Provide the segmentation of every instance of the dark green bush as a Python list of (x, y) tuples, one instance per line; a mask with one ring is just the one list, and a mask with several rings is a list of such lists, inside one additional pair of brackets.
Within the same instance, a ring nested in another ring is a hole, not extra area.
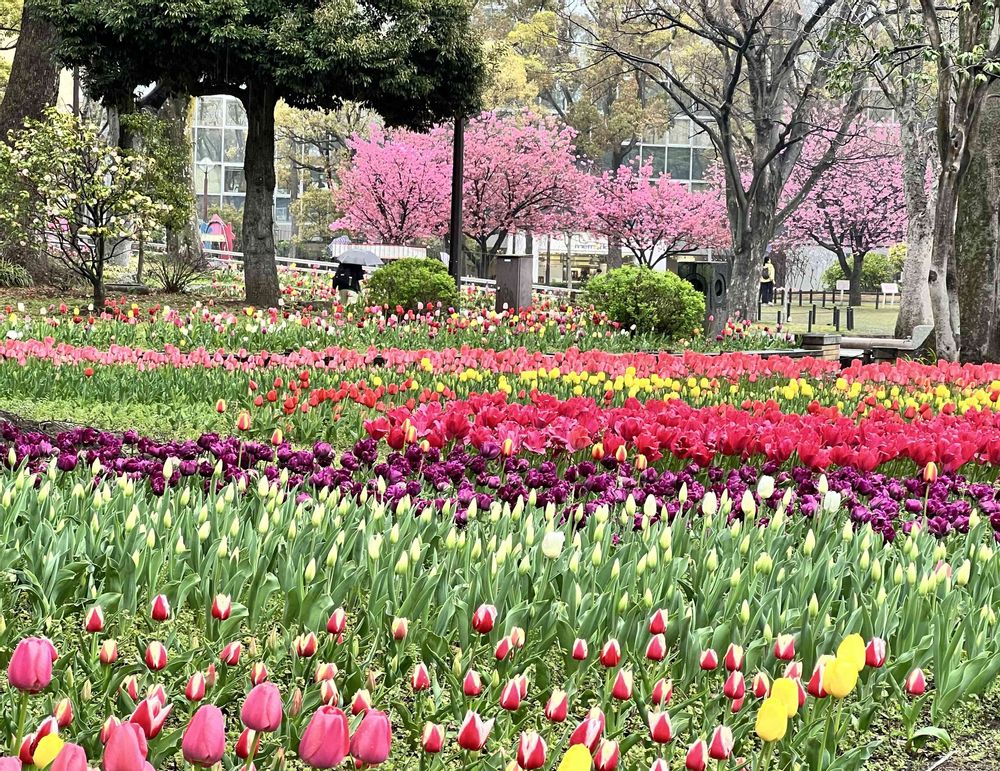
[(443, 264), (437, 260), (425, 258), (401, 258), (376, 270), (367, 283), (366, 294), (368, 305), (388, 306), (391, 310), (400, 305), (404, 309), (415, 310), (419, 304), (441, 303), (444, 308), (458, 308), (459, 295), (453, 279)]
[(703, 327), (705, 315), (705, 299), (691, 284), (673, 273), (655, 271), (649, 268), (628, 266), (615, 269), (591, 278), (586, 285), (583, 296), (586, 303), (591, 304), (627, 329), (634, 329), (637, 333), (656, 332), (671, 338), (690, 337), (694, 330)]
[(30, 287), (32, 283), (31, 277), (25, 268), (6, 259), (0, 259), (0, 287), (9, 288), (23, 288)]

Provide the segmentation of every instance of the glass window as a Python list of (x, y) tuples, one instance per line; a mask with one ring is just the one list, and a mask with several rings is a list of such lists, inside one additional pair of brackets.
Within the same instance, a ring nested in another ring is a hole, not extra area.
[(200, 128), (196, 130), (195, 153), (195, 162), (199, 163), (206, 158), (214, 162), (218, 163), (222, 161), (222, 129), (217, 129), (213, 128), (207, 129)]
[(239, 196), (228, 195), (223, 199), (226, 206), (232, 207), (238, 210), (242, 210), (244, 205), (245, 197), (241, 195)]
[(236, 192), (245, 192), (245, 177), (243, 167), (227, 166), (225, 169), (225, 193)]
[(639, 161), (640, 151), (639, 147), (634, 147), (623, 157), (621, 165), (624, 166), (628, 166)]
[(691, 122), (689, 118), (683, 117), (676, 117), (671, 125), (668, 138), (669, 144), (678, 145), (690, 145)]
[(279, 222), (290, 222), (290, 199), (284, 198), (275, 198), (275, 220)]
[(246, 136), (246, 131), (242, 129), (227, 128), (225, 131), (225, 161), (228, 163), (244, 163)]
[(198, 99), (197, 124), (201, 126), (222, 126), (222, 106), (223, 102), (222, 97), (216, 96), (211, 97), (203, 97)]
[(665, 161), (666, 149), (662, 147), (653, 147), (643, 146), (641, 156), (641, 163), (645, 165), (648, 161), (652, 168), (653, 175), (657, 176), (663, 173), (665, 166)]
[(667, 171), (672, 178), (676, 180), (687, 180), (691, 178), (690, 173), (691, 151), (688, 147), (670, 147), (667, 151), (666, 166), (667, 164)]
[(714, 149), (697, 149), (692, 150), (692, 163), (691, 180), (700, 180), (705, 179), (706, 174), (716, 158)]
[(203, 193), (206, 188), (211, 196), (217, 196), (221, 194), (221, 175), (222, 167), (218, 165), (213, 165), (208, 168), (207, 176), (204, 168), (197, 165), (195, 175), (195, 188), (199, 193)]
[(242, 102), (235, 98), (230, 97), (226, 99), (226, 126), (246, 127), (247, 123), (247, 117)]

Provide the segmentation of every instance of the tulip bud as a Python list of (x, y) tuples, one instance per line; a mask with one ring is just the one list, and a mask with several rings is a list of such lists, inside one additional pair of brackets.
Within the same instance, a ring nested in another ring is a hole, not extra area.
[(912, 696), (918, 696), (923, 695), (926, 689), (926, 679), (922, 669), (916, 668), (910, 672), (905, 681), (905, 689), (908, 694)]

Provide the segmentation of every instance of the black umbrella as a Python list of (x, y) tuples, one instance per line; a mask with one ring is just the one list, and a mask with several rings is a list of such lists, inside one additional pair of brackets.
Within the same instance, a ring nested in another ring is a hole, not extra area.
[(382, 260), (374, 253), (366, 250), (356, 249), (350, 249), (333, 258), (342, 265), (348, 265), (371, 266), (377, 267), (383, 264)]

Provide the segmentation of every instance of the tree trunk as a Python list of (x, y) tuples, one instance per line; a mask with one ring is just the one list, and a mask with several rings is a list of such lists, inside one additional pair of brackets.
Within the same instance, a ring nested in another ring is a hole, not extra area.
[(948, 268), (953, 259), (955, 244), (955, 218), (958, 201), (958, 179), (957, 164), (947, 164), (940, 174), (935, 214), (929, 283), (931, 302), (934, 318), (937, 354), (940, 358), (951, 361), (958, 360), (958, 344), (952, 324), (951, 296), (948, 290)]
[(609, 236), (608, 241), (607, 266), (609, 270), (621, 267), (624, 264), (623, 257), (622, 243), (620, 238), (615, 236)]
[(29, 0), (25, 5), (8, 84), (0, 109), (0, 139), (6, 140), (8, 132), (22, 128), (26, 119), (39, 119), (45, 109), (55, 104), (58, 91), (59, 70), (52, 56), (53, 49), (57, 39), (57, 33), (40, 12), (34, 9)]
[(864, 260), (865, 255), (862, 253), (852, 255), (852, 259), (850, 276), (849, 305), (855, 307), (860, 307), (862, 304), (862, 279)]
[(276, 98), (272, 88), (252, 82), (248, 87), (244, 102), (248, 123), (244, 165), (246, 188), (242, 230), (246, 300), (249, 304), (261, 307), (277, 307), (280, 291), (276, 266), (273, 227), (273, 202), (276, 182), (274, 164), (275, 143), (274, 118)]
[(984, 104), (981, 124), (977, 136), (972, 139), (969, 167), (961, 186), (956, 232), (956, 250), (961, 328), (961, 360), (971, 362), (1000, 361), (1000, 103), (989, 98)]

